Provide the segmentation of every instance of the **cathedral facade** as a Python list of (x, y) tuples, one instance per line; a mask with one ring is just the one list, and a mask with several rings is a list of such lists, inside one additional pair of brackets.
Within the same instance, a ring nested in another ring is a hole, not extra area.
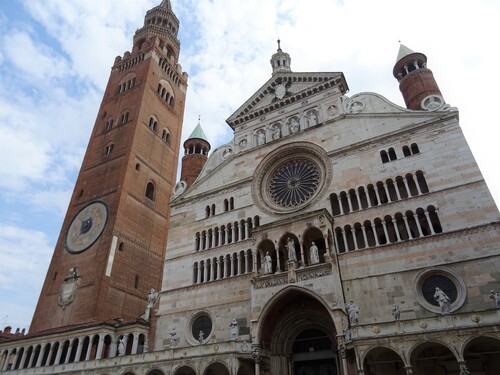
[(187, 79), (178, 62), (180, 46), (177, 36), (179, 24), (168, 0), (146, 13), (144, 26), (136, 32), (132, 52), (116, 59), (29, 333), (10, 336), (0, 344), (0, 372), (5, 374), (250, 375), (324, 375), (496, 374), (500, 364), (500, 215), (459, 126), (458, 110), (446, 103), (424, 55), (401, 45), (393, 71), (405, 101), (405, 109), (372, 92), (347, 96), (347, 81), (341, 72), (293, 72), (290, 57), (280, 46), (271, 59), (272, 76), (226, 120), (234, 135), (231, 141), (212, 150), (200, 123), (183, 145), (181, 180), (175, 183)]

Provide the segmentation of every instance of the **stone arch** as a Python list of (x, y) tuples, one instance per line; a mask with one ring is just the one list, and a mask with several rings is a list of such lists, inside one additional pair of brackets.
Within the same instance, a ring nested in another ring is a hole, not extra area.
[(269, 239), (265, 239), (259, 243), (257, 247), (257, 264), (262, 274), (264, 269), (264, 257), (268, 251), (271, 257), (272, 261), (272, 273), (276, 272), (278, 266), (278, 262), (277, 253), (273, 242)]
[(301, 260), (300, 249), (300, 242), (298, 238), (295, 234), (289, 232), (285, 232), (279, 241), (278, 251), (280, 252), (280, 260), (283, 259), (283, 267), (280, 269), (284, 270), (288, 268), (284, 266), (289, 261), (287, 246), (288, 239), (291, 238), (293, 241), (295, 245), (295, 255), (297, 260)]
[(478, 336), (471, 338), (463, 345), (462, 352), (462, 357), (465, 361), (465, 364), (468, 370), (473, 374), (496, 375), (500, 366), (500, 340), (498, 337), (486, 336)]
[(229, 370), (225, 364), (216, 361), (212, 363), (204, 370), (203, 375), (210, 375), (214, 374), (221, 375), (230, 375), (230, 374)]
[(459, 356), (453, 348), (437, 340), (433, 340), (435, 341), (421, 342), (414, 346), (409, 352), (411, 365), (415, 373), (420, 374), (446, 375), (452, 373), (459, 373), (459, 367), (457, 359)]
[(406, 375), (405, 366), (403, 359), (396, 349), (388, 346), (379, 346), (369, 349), (365, 354), (362, 362), (365, 375), (373, 375), (377, 374), (392, 375)]
[(327, 251), (327, 245), (325, 242), (324, 236), (321, 230), (317, 227), (311, 226), (304, 231), (303, 238), (304, 238), (303, 243), (304, 258), (303, 261), (304, 265), (310, 265), (310, 249), (313, 242), (318, 247), (318, 251), (320, 263), (325, 263), (325, 255)]
[(162, 375), (166, 374), (162, 371), (156, 368), (150, 370), (145, 374), (148, 375)]
[(173, 375), (196, 375), (196, 372), (192, 367), (185, 365), (179, 367), (172, 372)]
[(329, 309), (321, 297), (310, 291), (294, 286), (288, 286), (273, 297), (264, 307), (258, 321), (257, 334), (257, 342), (260, 347), (267, 349), (268, 356), (263, 358), (270, 366), (273, 373), (287, 373), (288, 366), (293, 366), (295, 373), (299, 373), (313, 362), (320, 361), (313, 366), (321, 366), (322, 360), (334, 367), (338, 367), (338, 361), (332, 361), (336, 356), (336, 327)]

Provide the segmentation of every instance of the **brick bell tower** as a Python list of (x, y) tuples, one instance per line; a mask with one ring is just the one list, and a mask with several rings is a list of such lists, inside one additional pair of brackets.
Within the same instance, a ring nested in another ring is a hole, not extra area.
[(433, 110), (439, 108), (445, 103), (439, 88), (434, 78), (431, 70), (427, 68), (427, 58), (423, 53), (415, 52), (401, 44), (398, 54), (396, 63), (393, 70), (393, 75), (399, 82), (400, 89), (408, 109), (417, 110)]
[(185, 152), (182, 159), (181, 176), (181, 181), (185, 182), (187, 187), (191, 186), (193, 182), (197, 179), (208, 159), (208, 154), (211, 147), (201, 126), (199, 118), (198, 124), (186, 141), (183, 144)]
[(169, 202), (176, 177), (187, 83), (187, 76), (178, 63), (180, 43), (177, 37), (180, 22), (173, 12), (169, 0), (163, 0), (161, 4), (146, 13), (144, 26), (135, 32), (132, 51), (116, 58), (111, 73), (55, 249), (30, 328), (30, 333), (71, 326), (88, 325), (116, 320), (135, 320), (146, 310), (148, 291), (160, 289), (169, 215)]

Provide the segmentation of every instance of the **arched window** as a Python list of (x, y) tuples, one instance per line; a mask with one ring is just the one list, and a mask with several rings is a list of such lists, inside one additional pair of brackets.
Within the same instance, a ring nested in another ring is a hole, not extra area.
[(407, 147), (406, 145), (402, 147), (403, 155), (406, 157), (411, 155), (411, 152), (408, 146)]
[(225, 199), (224, 202), (224, 210), (226, 213), (229, 209), (229, 204), (227, 199)]
[(416, 172), (417, 182), (421, 192), (424, 193), (428, 193), (429, 191), (429, 189), (425, 179), (424, 175), (422, 171), (418, 171)]
[(394, 149), (392, 148), (393, 147), (389, 148), (388, 152), (390, 160), (392, 161), (397, 159), (397, 157)]
[(154, 117), (150, 117), (149, 124), (150, 125), (148, 125), (151, 130), (156, 132), (158, 123), (156, 119)]
[(385, 163), (389, 162), (389, 158), (386, 151), (385, 150), (381, 150), (383, 151), (380, 151), (380, 155), (381, 157), (382, 163)]
[(167, 143), (170, 143), (170, 133), (165, 129), (163, 129), (162, 136), (162, 140)]
[(420, 152), (418, 146), (416, 143), (412, 143), (410, 147), (411, 147), (411, 151), (413, 155), (421, 153)]
[(232, 210), (234, 209), (234, 199), (232, 196), (229, 201), (229, 209)]
[(146, 198), (147, 198), (153, 201), (155, 200), (155, 188), (153, 183), (152, 182), (148, 182), (146, 189), (146, 193), (145, 194)]
[(109, 155), (113, 151), (114, 145), (115, 144), (110, 143), (112, 144), (110, 144), (106, 146), (104, 151), (105, 153), (105, 155)]
[(212, 204), (211, 209), (211, 214), (212, 216), (215, 215), (215, 204)]
[(210, 207), (207, 205), (205, 209), (205, 218), (208, 218), (210, 215)]

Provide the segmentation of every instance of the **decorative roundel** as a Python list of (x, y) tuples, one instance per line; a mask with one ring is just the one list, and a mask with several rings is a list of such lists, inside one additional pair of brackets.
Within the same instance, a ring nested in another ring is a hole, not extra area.
[(415, 288), (417, 300), (422, 307), (429, 311), (436, 313), (441, 313), (441, 309), (438, 300), (438, 293), (444, 294), (449, 301), (450, 307), (450, 312), (456, 311), (464, 304), (466, 296), (466, 288), (462, 278), (455, 272), (451, 269), (444, 267), (434, 267), (421, 272), (416, 276)]
[(182, 181), (178, 181), (174, 187), (173, 192), (175, 197), (176, 196), (182, 194), (185, 190), (187, 186), (186, 182)]
[(306, 203), (318, 190), (320, 183), (320, 172), (318, 166), (313, 161), (304, 159), (291, 159), (280, 165), (270, 174), (269, 183), (269, 196), (273, 203), (282, 207), (294, 207)]
[(103, 232), (107, 223), (109, 209), (107, 205), (104, 201), (94, 201), (82, 208), (76, 215), (71, 222), (67, 231), (64, 243), (65, 248), (69, 253), (76, 254), (80, 253), (86, 250), (94, 244)]
[(252, 187), (252, 195), (256, 204), (270, 214), (278, 214), (295, 212), (317, 201), (329, 184), (331, 177), (331, 165), (328, 157), (324, 149), (315, 144), (307, 142), (297, 142), (282, 146), (266, 156), (256, 169), (255, 176)]

